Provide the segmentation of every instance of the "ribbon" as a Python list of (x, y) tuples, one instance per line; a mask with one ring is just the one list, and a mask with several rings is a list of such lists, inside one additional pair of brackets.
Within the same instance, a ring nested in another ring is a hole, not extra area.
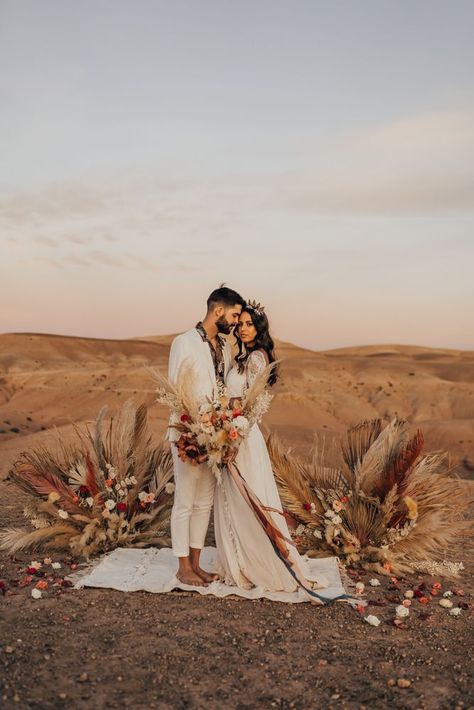
[(325, 597), (315, 592), (309, 585), (298, 565), (291, 560), (289, 546), (297, 550), (293, 541), (285, 536), (275, 525), (268, 511), (285, 514), (281, 511), (272, 507), (263, 505), (244, 479), (235, 463), (231, 461), (226, 468), (241, 494), (255, 514), (266, 534), (275, 552), (299, 586), (311, 597), (316, 599), (323, 604), (330, 604), (336, 601), (352, 601), (358, 603), (350, 594), (343, 594), (333, 598)]

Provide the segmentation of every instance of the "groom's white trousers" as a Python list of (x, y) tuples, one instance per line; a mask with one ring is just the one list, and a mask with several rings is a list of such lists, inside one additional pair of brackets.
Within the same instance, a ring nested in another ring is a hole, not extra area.
[(189, 556), (189, 547), (203, 549), (213, 503), (216, 480), (214, 475), (209, 466), (204, 464), (195, 467), (180, 460), (174, 445), (172, 451), (175, 483), (174, 502), (171, 514), (171, 533), (173, 554), (178, 557)]

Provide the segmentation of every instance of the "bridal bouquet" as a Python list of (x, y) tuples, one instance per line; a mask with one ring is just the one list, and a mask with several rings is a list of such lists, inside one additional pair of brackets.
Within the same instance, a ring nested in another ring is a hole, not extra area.
[(206, 397), (196, 402), (192, 395), (193, 381), (192, 372), (187, 368), (181, 370), (176, 387), (158, 373), (153, 373), (157, 385), (157, 402), (168, 407), (171, 411), (171, 427), (181, 434), (174, 444), (181, 460), (192, 465), (208, 463), (219, 481), (222, 470), (230, 463), (234, 461), (241, 441), (246, 438), (252, 426), (260, 420), (269, 407), (272, 396), (265, 388), (271, 366), (264, 370), (242, 398), (231, 398), (225, 387), (220, 387), (215, 398)]

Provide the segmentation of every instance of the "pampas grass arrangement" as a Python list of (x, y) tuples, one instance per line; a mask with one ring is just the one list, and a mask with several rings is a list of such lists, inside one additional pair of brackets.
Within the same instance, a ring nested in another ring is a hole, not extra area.
[(23, 512), (33, 528), (29, 530), (14, 528), (6, 529), (0, 533), (0, 547), (13, 554), (21, 550), (50, 549), (67, 552), (86, 558), (119, 547), (165, 546), (169, 544), (169, 519), (174, 490), (171, 454), (161, 446), (153, 448), (147, 430), (147, 407), (143, 404), (137, 406), (129, 399), (120, 410), (115, 420), (111, 418), (104, 434), (103, 423), (107, 408), (102, 408), (91, 431), (87, 425), (83, 431), (75, 426), (76, 440), (72, 445), (65, 446), (59, 439), (60, 454), (54, 454), (43, 447), (22, 454), (9, 473), (8, 480), (31, 497)]
[(310, 461), (304, 461), (286, 451), (276, 437), (270, 436), (268, 445), (284, 508), (296, 520), (297, 541), (310, 557), (333, 553), (349, 565), (384, 574), (400, 574), (418, 571), (456, 578), (463, 564), (452, 560), (453, 545), (472, 528), (466, 516), (473, 499), (472, 488), (456, 476), (444, 452), (422, 454), (423, 438), (421, 431), (410, 437), (404, 420), (395, 419), (383, 429), (380, 418), (350, 428), (344, 440), (326, 452), (322, 446), (317, 447)]

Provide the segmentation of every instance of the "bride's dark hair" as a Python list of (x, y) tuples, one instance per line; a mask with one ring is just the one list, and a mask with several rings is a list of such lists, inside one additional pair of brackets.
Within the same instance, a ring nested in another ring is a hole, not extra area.
[[(240, 338), (238, 328), (234, 331), (239, 351), (235, 359), (240, 373), (244, 371), (246, 363), (251, 352), (258, 350), (262, 350), (266, 353), (269, 363), (275, 362), (274, 342), (269, 331), (269, 322), (265, 312), (258, 312), (248, 304), (246, 303), (242, 309), (242, 313), (248, 313), (257, 332), (254, 344), (250, 348), (245, 345)], [(268, 385), (274, 385), (279, 377), (278, 366), (275, 366), (272, 371), (268, 379)]]

